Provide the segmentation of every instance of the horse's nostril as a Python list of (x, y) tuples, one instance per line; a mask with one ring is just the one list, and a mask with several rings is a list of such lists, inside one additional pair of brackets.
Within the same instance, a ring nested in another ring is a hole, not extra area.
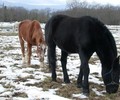
[(118, 89), (119, 85), (115, 84), (111, 84), (106, 86), (106, 90), (109, 94), (114, 93), (116, 93)]
[(39, 59), (41, 63), (42, 62), (44, 61), (44, 58), (41, 58)]

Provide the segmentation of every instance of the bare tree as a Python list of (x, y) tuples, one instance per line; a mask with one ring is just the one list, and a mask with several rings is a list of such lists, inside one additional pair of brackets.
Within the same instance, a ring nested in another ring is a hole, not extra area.
[(66, 7), (67, 5), (67, 9), (59, 11), (54, 11), (56, 12), (50, 11), (52, 10), (48, 8), (39, 10), (38, 9), (30, 10), (31, 11), (24, 9), (26, 8), (20, 7), (8, 7), (4, 5), (0, 6), (0, 21), (21, 21), (25, 19), (35, 19), (40, 21), (41, 22), (47, 22), (48, 19), (52, 16), (56, 14), (63, 14), (75, 17), (87, 16), (86, 15), (92, 16), (97, 18), (106, 24), (120, 24), (120, 7), (118, 6), (114, 6), (108, 5), (102, 6), (98, 4), (91, 4), (93, 5), (88, 4), (85, 0), (67, 0), (66, 3), (67, 1)]

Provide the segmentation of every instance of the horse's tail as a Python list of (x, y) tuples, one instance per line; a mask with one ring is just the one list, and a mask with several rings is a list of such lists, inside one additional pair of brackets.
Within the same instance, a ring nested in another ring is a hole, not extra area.
[[(47, 43), (51, 42), (52, 38), (52, 34), (54, 34), (58, 26), (62, 19), (66, 17), (65, 15), (56, 15), (53, 17), (46, 23), (45, 28), (45, 39)], [(48, 37), (49, 37), (49, 38), (48, 39)], [(49, 41), (49, 39), (50, 39), (50, 40)]]

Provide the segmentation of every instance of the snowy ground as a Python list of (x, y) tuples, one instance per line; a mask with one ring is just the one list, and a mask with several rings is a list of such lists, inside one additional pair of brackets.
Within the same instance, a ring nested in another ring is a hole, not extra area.
[[(36, 86), (40, 83), (41, 83), (47, 79), (51, 76), (51, 73), (49, 73), (42, 69), (45, 69), (43, 68), (39, 68), (39, 64), (38, 59), (35, 52), (36, 48), (34, 46), (33, 50), (32, 59), (32, 64), (29, 68), (23, 65), (22, 66), (21, 53), (18, 36), (5, 36), (1, 35), (0, 38), (0, 100), (68, 100), (73, 98), (77, 98), (77, 100), (85, 98), (89, 98), (85, 96), (80, 93), (82, 92), (71, 95), (71, 97), (63, 97), (56, 93), (57, 90), (59, 90), (59, 87), (47, 89), (48, 90), (44, 90), (43, 87), (46, 83), (40, 86)], [(103, 86), (103, 81), (101, 81), (101, 65), (99, 59), (97, 58), (95, 53), (94, 53), (91, 60), (90, 61), (89, 65), (90, 67), (90, 71), (89, 82), (93, 83), (91, 84), (96, 84), (99, 86)], [(79, 58), (77, 54), (71, 54), (70, 56), (69, 54), (67, 66), (69, 75), (70, 76), (70, 80), (77, 80), (77, 78), (79, 71), (80, 62)], [(108, 26), (110, 30), (113, 34), (117, 43), (118, 52), (119, 52), (120, 46), (120, 33), (119, 35), (120, 30), (120, 26)], [(90, 90), (95, 92), (95, 95), (102, 96), (104, 96), (105, 92), (105, 91), (104, 87), (103, 90), (100, 91), (96, 88), (94, 87)], [(62, 80), (62, 74), (61, 67), (59, 67), (57, 69), (58, 79)], [(57, 59), (59, 59), (60, 59), (60, 51), (57, 47)], [(66, 84), (60, 82), (61, 86), (66, 86)], [(58, 67), (61, 65), (59, 60), (57, 62)], [(45, 62), (47, 65), (47, 56), (45, 56)]]

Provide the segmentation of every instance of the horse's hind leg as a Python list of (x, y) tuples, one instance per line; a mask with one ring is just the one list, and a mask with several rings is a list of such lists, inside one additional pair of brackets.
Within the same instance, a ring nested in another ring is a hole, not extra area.
[(68, 53), (63, 51), (61, 51), (61, 55), (62, 53), (61, 58), (61, 62), (63, 71), (64, 79), (65, 84), (66, 83), (70, 83), (70, 82), (67, 71), (66, 66)]
[(31, 46), (28, 42), (27, 45), (27, 64), (30, 65), (31, 63), (31, 55), (32, 51), (31, 53), (32, 46), (32, 44)]
[(80, 67), (79, 78), (78, 76), (77, 82), (77, 86), (78, 88), (82, 88), (82, 84), (83, 74), (82, 67)]
[(24, 65), (25, 63), (25, 50), (24, 45), (24, 41), (20, 35), (19, 38), (21, 47), (22, 57), (22, 61)]
[(49, 68), (51, 69), (52, 73), (52, 81), (56, 81), (56, 76), (57, 78), (56, 71), (56, 45), (53, 43), (51, 43), (50, 47), (48, 44), (48, 56)]

